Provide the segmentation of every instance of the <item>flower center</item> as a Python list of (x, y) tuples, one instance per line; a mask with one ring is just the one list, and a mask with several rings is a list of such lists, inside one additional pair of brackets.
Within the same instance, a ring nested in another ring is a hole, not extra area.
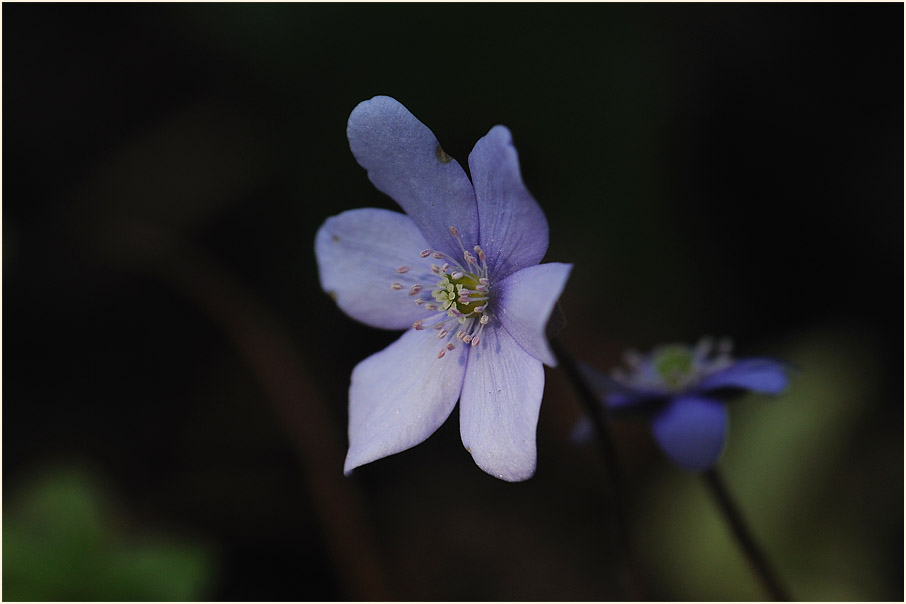
[(690, 348), (680, 345), (670, 345), (657, 352), (653, 359), (653, 367), (665, 384), (672, 390), (679, 390), (686, 384), (695, 371), (695, 361), (693, 352)]
[(474, 312), (488, 300), (486, 286), (483, 291), (476, 289), (480, 284), (480, 277), (472, 273), (455, 272), (451, 274), (446, 274), (436, 285), (436, 289), (432, 290), (432, 295), (443, 310), (454, 309), (463, 315), (469, 315)]
[(633, 350), (627, 350), (623, 356), (628, 370), (618, 367), (612, 371), (612, 377), (617, 381), (629, 387), (652, 391), (663, 391), (680, 392), (703, 378), (732, 364), (730, 353), (733, 344), (728, 339), (721, 339), (717, 344), (716, 351), (713, 339), (705, 337), (701, 339), (694, 347), (681, 344), (672, 344), (659, 346), (644, 356)]
[[(462, 252), (463, 263), (443, 252), (429, 249), (423, 250), (419, 255), (422, 260), (429, 262), (429, 258), (443, 262), (442, 266), (434, 263), (420, 269), (404, 265), (396, 269), (402, 280), (411, 280), (411, 283), (393, 282), (391, 288), (401, 292), (408, 287), (408, 296), (414, 297), (414, 303), (429, 311), (436, 311), (435, 315), (414, 322), (413, 328), (419, 331), (431, 326), (437, 333), (437, 339), (446, 342), (436, 357), (441, 358), (456, 347), (454, 340), (476, 347), (481, 341), (481, 334), (491, 318), (485, 313), (491, 300), (490, 291), (491, 287), (485, 253), (478, 244), (473, 246), (474, 254), (464, 248), (458, 229), (452, 225), (449, 232), (456, 238)], [(436, 281), (436, 285), (428, 292), (422, 283)]]

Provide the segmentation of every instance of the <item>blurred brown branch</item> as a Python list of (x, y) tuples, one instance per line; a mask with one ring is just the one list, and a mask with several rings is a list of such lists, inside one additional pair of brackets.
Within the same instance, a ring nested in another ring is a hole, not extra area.
[(147, 224), (119, 224), (105, 233), (106, 250), (118, 260), (152, 272), (197, 303), (226, 332), (240, 356), (260, 383), (274, 411), (291, 436), (303, 468), (330, 554), (351, 600), (389, 600), (390, 593), (371, 530), (355, 483), (344, 477), (342, 471), (345, 447), (325, 409), (325, 403), (310, 379), (306, 367), (280, 321), (263, 302), (215, 262), (178, 235)]

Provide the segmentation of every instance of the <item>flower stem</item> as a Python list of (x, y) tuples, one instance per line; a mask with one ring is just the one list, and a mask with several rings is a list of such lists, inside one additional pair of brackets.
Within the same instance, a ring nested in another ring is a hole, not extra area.
[(790, 601), (787, 593), (780, 584), (776, 576), (772, 571), (766, 557), (754, 539), (737, 506), (736, 506), (717, 471), (712, 468), (704, 472), (705, 481), (720, 507), (733, 532), (735, 538), (739, 546), (744, 552), (763, 585), (775, 601)]
[(620, 489), (622, 481), (614, 444), (607, 420), (605, 410), (587, 381), (583, 377), (575, 360), (567, 351), (558, 338), (553, 338), (550, 343), (560, 366), (571, 383), (598, 435), (611, 489), (613, 493), (618, 539), (625, 566), (624, 587), (631, 600), (644, 600), (639, 576), (632, 551), (625, 511)]

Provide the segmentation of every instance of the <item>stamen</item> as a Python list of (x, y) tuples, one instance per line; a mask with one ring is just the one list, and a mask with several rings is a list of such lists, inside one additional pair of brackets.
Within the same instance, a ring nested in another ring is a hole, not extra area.
[(623, 354), (624, 361), (629, 368), (634, 369), (640, 366), (643, 360), (642, 355), (637, 351), (631, 349), (627, 349)]
[[(449, 231), (456, 240), (463, 255), (457, 257), (435, 249), (427, 248), (419, 251), (419, 258), (426, 260), (430, 259), (430, 270), (437, 278), (436, 284), (432, 284), (430, 276), (427, 283), (416, 283), (414, 278), (407, 282), (393, 282), (390, 287), (396, 291), (406, 288), (408, 294), (421, 309), (438, 313), (430, 318), (420, 319), (411, 324), (416, 332), (432, 328), (444, 347), (437, 353), (437, 359), (443, 358), (447, 351), (455, 350), (458, 342), (474, 347), (481, 343), (483, 330), (490, 322), (490, 317), (486, 313), (490, 299), (490, 281), (485, 251), (478, 244), (466, 249), (460, 230), (455, 226), (449, 226)], [(421, 273), (426, 265), (420, 264), (415, 266), (403, 265), (396, 268), (397, 274)]]

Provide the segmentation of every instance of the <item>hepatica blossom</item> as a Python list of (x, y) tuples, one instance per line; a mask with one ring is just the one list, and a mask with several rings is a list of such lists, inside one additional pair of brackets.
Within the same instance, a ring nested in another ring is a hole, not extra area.
[(407, 330), (395, 343), (359, 363), (353, 371), (349, 393), (349, 447), (344, 470), (347, 475), (356, 467), (415, 446), (425, 440), (446, 420), (459, 400), (461, 439), (481, 469), (506, 481), (529, 479), (536, 467), (536, 429), (544, 382), (543, 364), (556, 364), (545, 336), (545, 324), (568, 278), (571, 265), (557, 263), (539, 264), (548, 247), (548, 227), (544, 215), (522, 181), (517, 155), (508, 129), (497, 125), (475, 144), (468, 161), (471, 181), (458, 162), (445, 153), (432, 132), (395, 99), (379, 96), (358, 105), (348, 119), (347, 134), (353, 155), (378, 189), (395, 200), (406, 213), (369, 208), (351, 210), (327, 219), (316, 235), (315, 248), (322, 287), (349, 316), (374, 327)]
[[(678, 344), (658, 346), (645, 356), (631, 351), (625, 355), (627, 368), (616, 369), (608, 376), (588, 366), (582, 366), (583, 373), (599, 392), (611, 415), (640, 415), (649, 419), (655, 440), (671, 460), (687, 470), (700, 471), (710, 468), (717, 462), (723, 450), (728, 426), (727, 400), (736, 395), (748, 392), (779, 394), (788, 385), (788, 369), (786, 364), (767, 358), (731, 359), (729, 341), (723, 341), (715, 351), (712, 340), (705, 338), (694, 347)], [(589, 420), (582, 419), (574, 432), (573, 439), (582, 440), (591, 435)]]

